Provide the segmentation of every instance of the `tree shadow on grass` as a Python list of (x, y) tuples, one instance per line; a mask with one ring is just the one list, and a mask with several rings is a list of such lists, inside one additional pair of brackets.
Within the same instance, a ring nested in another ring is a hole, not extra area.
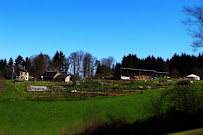
[(83, 133), (79, 134), (82, 135), (126, 135), (145, 134), (154, 134), (159, 135), (176, 132), (193, 129), (199, 128), (203, 127), (203, 111), (196, 113), (191, 114), (182, 112), (176, 112), (178, 111), (174, 112), (170, 112), (164, 115), (153, 117), (145, 121), (139, 121), (132, 123), (128, 123), (121, 120), (112, 120), (112, 122), (96, 126), (94, 128), (90, 127), (86, 127)]

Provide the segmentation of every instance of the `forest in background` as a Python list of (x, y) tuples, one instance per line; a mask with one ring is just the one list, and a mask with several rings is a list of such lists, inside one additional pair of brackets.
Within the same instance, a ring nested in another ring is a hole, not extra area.
[(123, 57), (121, 63), (116, 63), (114, 57), (111, 56), (107, 58), (103, 58), (99, 60), (94, 56), (90, 53), (81, 51), (74, 52), (69, 55), (71, 56), (67, 56), (61, 51), (57, 51), (53, 57), (51, 58), (49, 55), (40, 53), (39, 55), (34, 55), (29, 58), (27, 57), (24, 59), (20, 54), (14, 61), (11, 57), (7, 63), (7, 59), (0, 59), (0, 76), (5, 78), (7, 74), (12, 71), (12, 67), (16, 66), (20, 64), (25, 67), (25, 68), (30, 74), (32, 76), (36, 78), (40, 78), (40, 76), (44, 74), (45, 71), (56, 71), (67, 74), (67, 73), (77, 75), (81, 78), (100, 78), (114, 74), (115, 69), (120, 69), (120, 67), (154, 70), (161, 72), (169, 72), (170, 77), (178, 78), (183, 77), (192, 73), (199, 75), (202, 79), (203, 75), (203, 54), (199, 54), (199, 56), (188, 55), (184, 53), (180, 55), (176, 54), (170, 59), (165, 60), (161, 57), (148, 56), (148, 57), (141, 59), (136, 56), (136, 54), (130, 54)]

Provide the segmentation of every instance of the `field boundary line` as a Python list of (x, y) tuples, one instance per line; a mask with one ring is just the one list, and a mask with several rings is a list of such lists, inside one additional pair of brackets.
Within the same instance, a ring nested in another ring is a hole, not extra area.
[(11, 83), (12, 87), (13, 85), (14, 87), (21, 95), (22, 97), (22, 93), (15, 85)]

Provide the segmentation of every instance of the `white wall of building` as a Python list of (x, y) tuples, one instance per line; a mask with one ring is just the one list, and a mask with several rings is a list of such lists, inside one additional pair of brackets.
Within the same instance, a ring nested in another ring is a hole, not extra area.
[(122, 81), (123, 80), (127, 80), (131, 78), (126, 76), (125, 76), (121, 76)]
[(24, 72), (20, 71), (19, 74), (19, 76), (16, 76), (16, 79), (19, 80), (23, 80), (28, 81), (29, 79), (29, 72)]
[(70, 82), (70, 77), (72, 76), (68, 75), (65, 79), (66, 84), (67, 83)]

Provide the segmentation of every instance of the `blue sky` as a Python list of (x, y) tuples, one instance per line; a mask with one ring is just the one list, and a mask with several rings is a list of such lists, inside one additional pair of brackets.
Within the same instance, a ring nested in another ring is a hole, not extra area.
[(193, 39), (187, 34), (186, 27), (180, 22), (186, 18), (182, 8), (185, 6), (199, 5), (201, 0), (119, 0), (0, 0), (0, 59), (5, 58), (8, 60), (11, 56), (14, 60), (19, 54), (25, 58), (42, 52), (51, 56), (52, 58), (56, 51), (62, 51), (66, 56), (75, 51), (81, 50), (92, 54), (99, 59), (113, 56), (117, 62), (121, 62), (123, 55), (135, 54), (140, 58), (144, 58), (150, 55), (154, 55), (156, 57), (160, 56), (165, 59), (170, 58), (176, 53), (178, 54), (185, 53), (192, 55), (198, 55), (203, 49), (199, 49), (197, 52), (193, 52), (193, 49), (190, 45)]

